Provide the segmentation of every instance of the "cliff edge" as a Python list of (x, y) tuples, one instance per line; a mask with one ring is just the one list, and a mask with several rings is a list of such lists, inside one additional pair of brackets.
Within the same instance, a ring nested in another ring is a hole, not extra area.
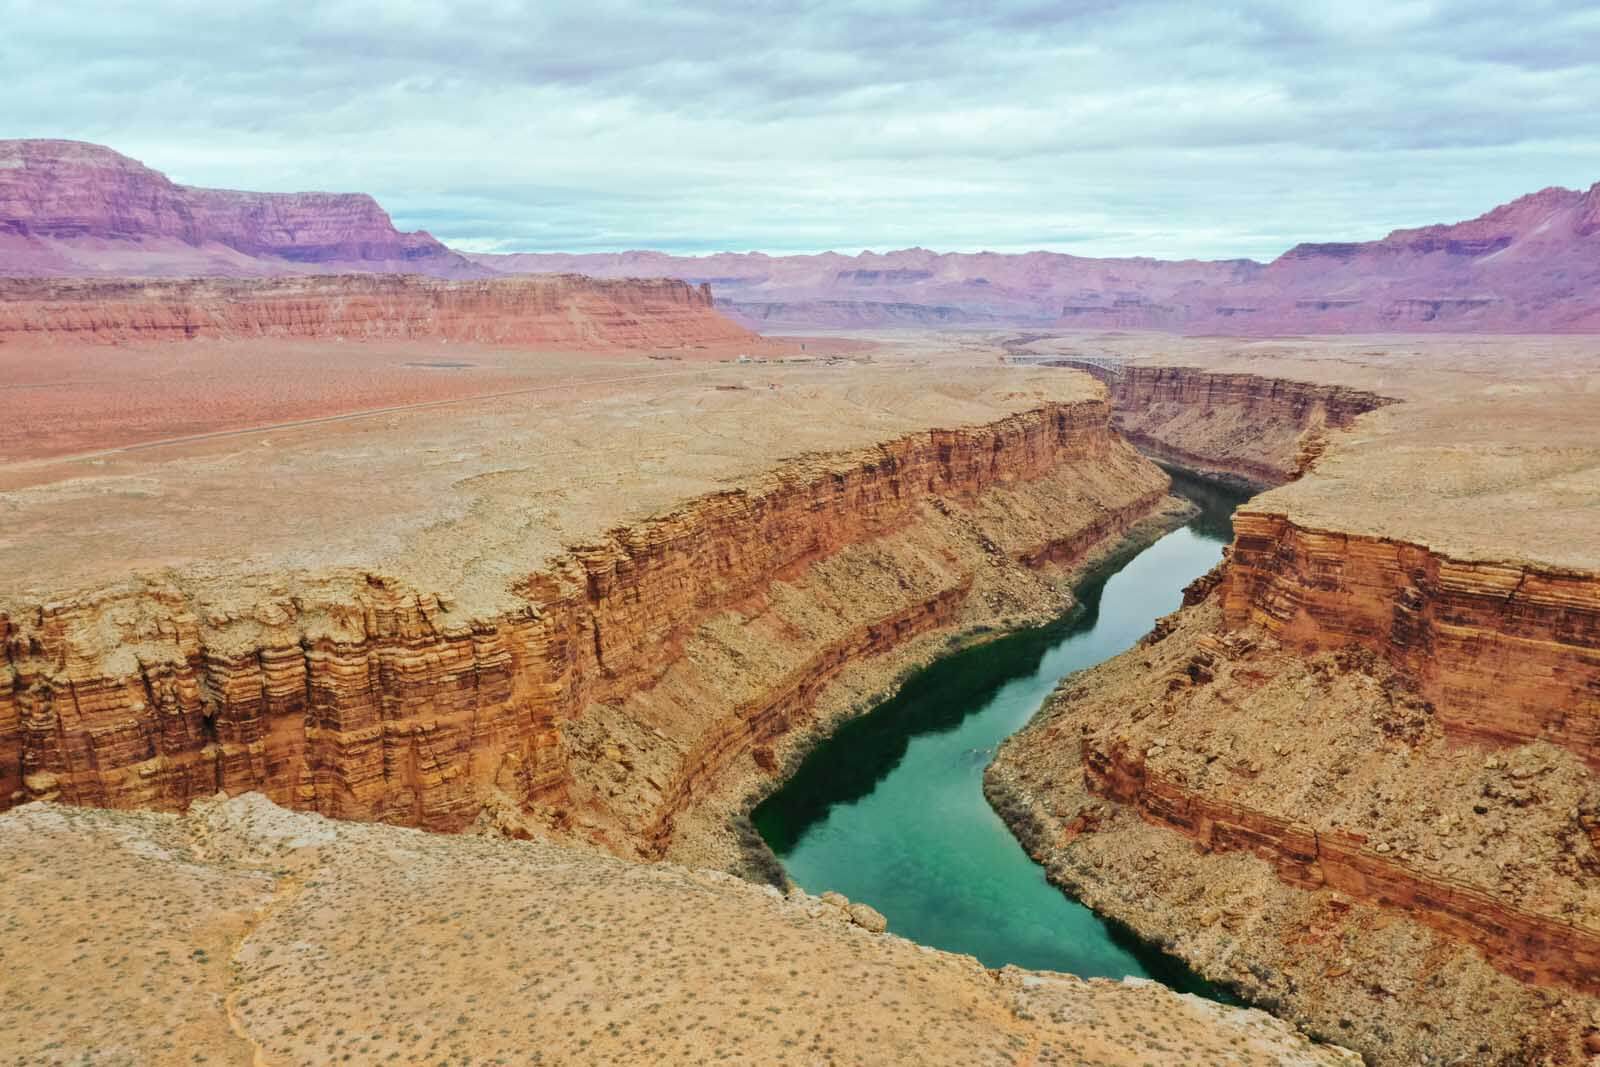
[(1382, 347), (1283, 341), (1263, 352), (1209, 342), (1155, 358), (1103, 359), (1126, 407), (1116, 418), (1151, 433), (1155, 454), (1193, 456), (1221, 471), (1241, 470), (1235, 432), (1262, 413), (1259, 389), (1240, 391), (1238, 382), (1283, 376), (1270, 395), (1323, 398), (1311, 454), (1278, 417), (1256, 441), (1266, 474), (1293, 469), (1235, 513), (1229, 555), (1138, 647), (1064, 682), (1030, 726), (1004, 744), (985, 781), (989, 796), (1054, 881), (1311, 1032), (1360, 1050), (1372, 1063), (1584, 1063), (1600, 1049), (1600, 759), (1600, 548), (1592, 521), (1600, 496), (1591, 351), (1547, 339), (1506, 349), (1478, 342)]
[(783, 896), (724, 875), (663, 864), (628, 864), (587, 850), (342, 823), (278, 809), (257, 795), (197, 803), (185, 817), (33, 805), (0, 816), (0, 909), (27, 956), (0, 970), (0, 1041), (20, 1062), (257, 1063), (436, 1063), (444, 1059), (570, 1063), (825, 1060), (836, 1064), (1012, 1063), (1019, 1049), (1037, 1057), (1133, 1067), (1160, 1053), (1194, 1062), (1312, 1067), (1355, 1064), (1352, 1054), (1312, 1043), (1264, 1013), (1225, 1007), (1160, 988), (1016, 970), (987, 971), (971, 958), (933, 951), (881, 932), (869, 912), (799, 893)]

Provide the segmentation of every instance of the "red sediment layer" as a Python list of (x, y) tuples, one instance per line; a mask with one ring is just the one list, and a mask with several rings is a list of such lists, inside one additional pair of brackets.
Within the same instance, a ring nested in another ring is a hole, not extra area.
[(356, 274), (257, 279), (191, 279), (172, 281), (0, 279), (0, 343), (23, 341), (109, 343), (258, 338), (344, 340), (430, 339), (487, 343), (545, 344), (575, 347), (634, 347), (741, 341), (755, 336), (714, 310), (709, 288), (666, 279), (595, 280), (573, 274), (455, 282), (410, 275)]
[(1109, 537), (1128, 528), (1152, 511), (1166, 495), (1161, 491), (1139, 497), (1124, 507), (1106, 512), (1067, 537), (1050, 541), (1023, 555), (1020, 560), (1027, 566), (1036, 568), (1048, 565), (1069, 565), (1082, 559), (1089, 550)]
[(1447, 732), (1481, 742), (1507, 746), (1540, 739), (1565, 747), (1592, 765), (1600, 767), (1600, 575), (1514, 563), (1458, 561), (1419, 544), (1302, 528), (1285, 516), (1244, 510), (1235, 515), (1235, 541), (1224, 585), (1223, 614), (1228, 626), (1261, 625), (1285, 642), (1306, 650), (1329, 650), (1356, 643), (1375, 650), (1416, 680)]
[[(205, 593), (169, 585), (125, 588), (0, 612), (0, 807), (38, 797), (116, 808), (180, 809), (197, 796), (259, 789), (278, 803), (337, 817), (397, 822), (437, 830), (460, 830), (477, 815), (482, 787), (492, 785), (524, 805), (561, 805), (570, 775), (560, 725), (592, 703), (616, 700), (662, 676), (699, 622), (815, 560), (909, 522), (924, 500), (973, 498), (992, 486), (1034, 478), (1069, 462), (1091, 463), (1122, 447), (1108, 428), (1105, 403), (1050, 404), (985, 426), (913, 434), (857, 452), (795, 461), (751, 488), (713, 494), (555, 559), (513, 590), (524, 606), (490, 618), (463, 619), (446, 597), (361, 571), (264, 579), (240, 595), (244, 608), (208, 608)], [(748, 712), (758, 737), (807, 700), (848, 656), (879, 650), (946, 617), (959, 595), (953, 592), (902, 616), (890, 616), (830, 650)], [(715, 764), (727, 743), (712, 737), (697, 758)], [(695, 790), (692, 766), (677, 789), (686, 796)]]
[[(1158, 460), (1249, 485), (1264, 487), (1291, 481), (1311, 465), (1323, 450), (1322, 431), (1348, 429), (1359, 415), (1394, 401), (1377, 394), (1351, 388), (1241, 373), (1208, 372), (1194, 367), (1144, 365), (1069, 359), (1050, 363), (1084, 371), (1106, 384), (1112, 396), (1114, 425), (1130, 442)], [(1215, 412), (1227, 412), (1249, 442), (1211, 436), (1215, 429), (1207, 420)]]
[(1362, 838), (1350, 833), (1317, 830), (1305, 824), (1196, 793), (1176, 782), (1150, 772), (1141, 756), (1120, 745), (1097, 749), (1085, 738), (1082, 751), (1086, 785), (1091, 791), (1135, 808), (1145, 820), (1191, 838), (1208, 851), (1248, 851), (1270, 864), (1283, 881), (1307, 889), (1330, 888), (1364, 903), (1403, 911), (1412, 919), (1478, 947), (1496, 967), (1527, 983), (1565, 984), (1588, 993), (1600, 993), (1600, 930), (1556, 917), (1522, 910), (1475, 886), (1414, 870), (1367, 848)]
[(669, 783), (652, 822), (643, 837), (659, 854), (670, 840), (674, 817), (694, 803), (695, 797), (713, 789), (727, 767), (743, 753), (784, 736), (806, 714), (829, 683), (853, 660), (886, 652), (918, 635), (950, 623), (970, 587), (969, 581), (862, 628), (831, 645), (775, 685), (769, 693), (736, 709), (719, 727), (707, 733), (682, 761), (680, 773)]

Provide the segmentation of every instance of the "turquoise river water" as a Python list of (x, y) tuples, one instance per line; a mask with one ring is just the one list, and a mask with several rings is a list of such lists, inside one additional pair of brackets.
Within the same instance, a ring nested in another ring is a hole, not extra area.
[(1050, 885), (982, 796), (982, 775), (998, 744), (1030, 719), (1061, 678), (1128, 649), (1162, 616), (1179, 607), (1182, 587), (1214, 565), (1231, 536), (1231, 512), (1244, 497), (1175, 474), (1174, 489), (1202, 507), (1195, 519), (1140, 551), (1112, 560), (1080, 584), (1076, 611), (1056, 623), (950, 655), (911, 678), (895, 698), (842, 727), (809, 756), (792, 778), (752, 814), (755, 825), (795, 882), (813, 893), (831, 889), (874, 906), (887, 915), (891, 931), (930, 946), (973, 955), (991, 968), (1006, 964), (1092, 976), (1152, 978), (1186, 991), (1220, 996), (1180, 963), (1145, 945)]

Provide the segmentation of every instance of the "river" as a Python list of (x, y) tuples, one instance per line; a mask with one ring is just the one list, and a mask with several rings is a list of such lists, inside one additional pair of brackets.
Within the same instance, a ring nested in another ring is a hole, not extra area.
[(1008, 964), (1088, 976), (1152, 978), (1184, 991), (1221, 996), (1179, 962), (1149, 947), (1051, 886), (983, 797), (982, 776), (999, 743), (1027, 723), (1062, 678), (1132, 647), (1157, 618), (1179, 607), (1182, 587), (1214, 566), (1231, 536), (1231, 513), (1246, 496), (1174, 474), (1174, 489), (1202, 508), (1195, 518), (1142, 550), (1113, 559), (1086, 577), (1077, 590), (1078, 607), (1058, 622), (953, 654), (912, 677), (896, 697), (844, 726), (808, 756), (791, 780), (752, 813), (755, 825), (794, 881), (813, 894), (832, 889), (882, 910), (893, 932), (924, 944), (974, 956), (991, 968)]

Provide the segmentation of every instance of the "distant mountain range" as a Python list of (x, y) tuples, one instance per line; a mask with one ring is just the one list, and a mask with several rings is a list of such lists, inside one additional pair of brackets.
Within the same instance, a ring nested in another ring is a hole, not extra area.
[(938, 325), (1156, 329), (1187, 333), (1247, 334), (1438, 331), (1534, 332), (1600, 331), (1600, 183), (1583, 192), (1551, 187), (1464, 222), (1397, 231), (1376, 242), (1299, 245), (1271, 262), (1087, 258), (1053, 253), (938, 253), (919, 248), (882, 253), (775, 256), (747, 252), (682, 258), (657, 252), (483, 255), (454, 252), (425, 232), (401, 233), (373, 198), (360, 194), (266, 194), (187, 188), (107, 148), (71, 141), (0, 141), (0, 275), (240, 276), (363, 271), (415, 273), (460, 278), (512, 273), (582, 273), (600, 277), (669, 277), (711, 285), (720, 308), (763, 330)]

